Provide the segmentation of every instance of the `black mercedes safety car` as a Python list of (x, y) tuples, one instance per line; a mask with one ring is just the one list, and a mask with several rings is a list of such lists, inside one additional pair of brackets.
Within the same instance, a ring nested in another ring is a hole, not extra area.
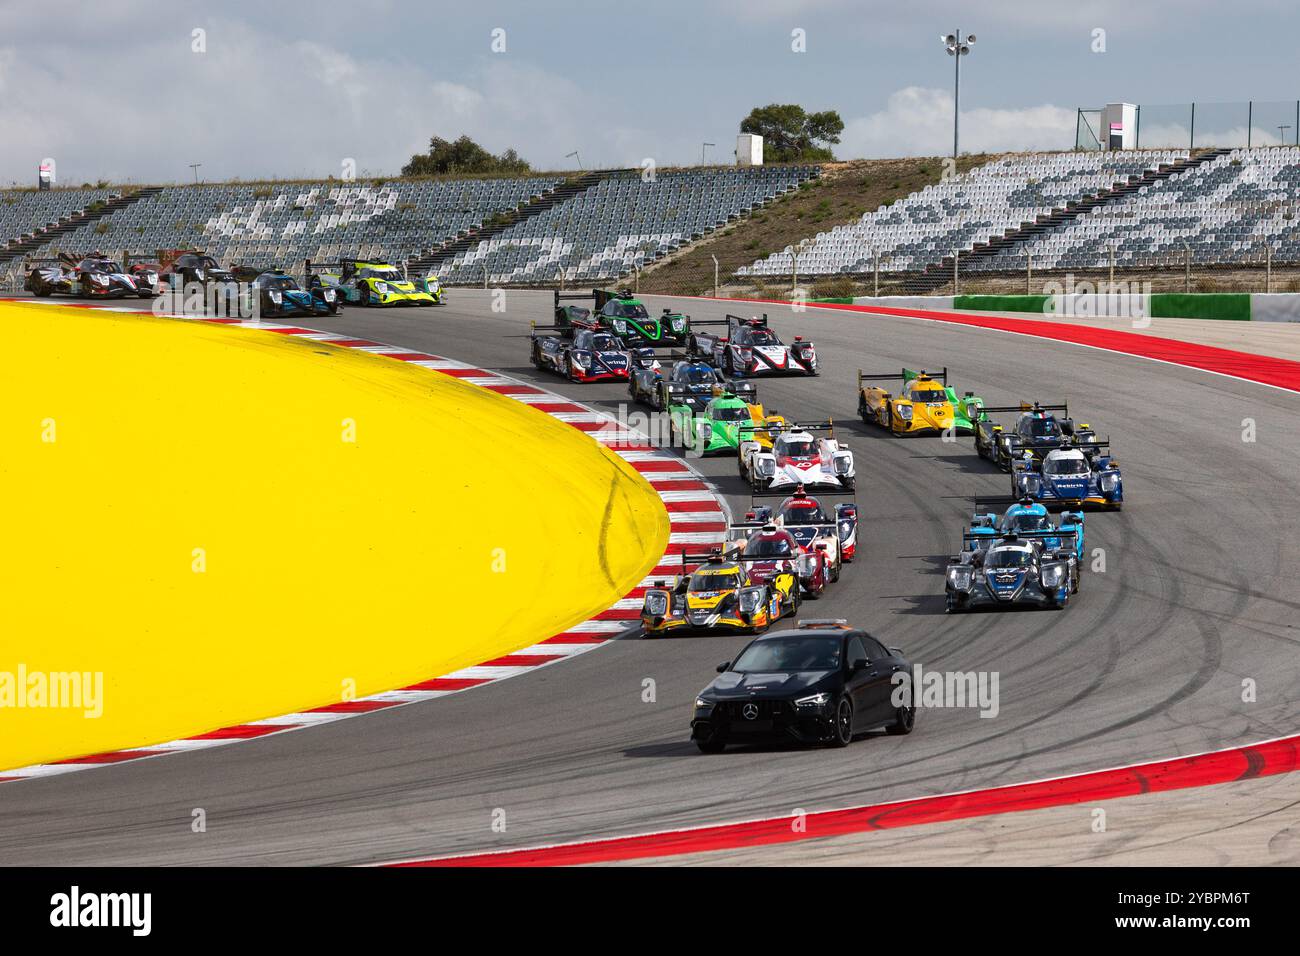
[(838, 620), (804, 620), (797, 629), (770, 633), (751, 641), (734, 660), (718, 665), (719, 674), (696, 698), (690, 736), (704, 753), (719, 753), (728, 745), (789, 740), (846, 747), (858, 733), (884, 728), (891, 735), (909, 734), (915, 725), (915, 709), (908, 694), (913, 667), (898, 648), (889, 648), (868, 633)]

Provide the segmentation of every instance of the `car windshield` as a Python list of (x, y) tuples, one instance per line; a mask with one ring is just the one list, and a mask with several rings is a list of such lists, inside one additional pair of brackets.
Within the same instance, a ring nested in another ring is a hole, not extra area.
[(767, 537), (757, 536), (748, 543), (745, 549), (746, 555), (761, 557), (779, 557), (790, 556), (793, 552), (791, 541), (787, 536), (780, 535)]
[(694, 385), (711, 384), (716, 381), (716, 374), (712, 368), (705, 366), (691, 366), (682, 368), (678, 375), (678, 380), (685, 384)]
[(746, 406), (724, 405), (714, 405), (709, 408), (709, 417), (716, 421), (733, 422), (750, 420), (751, 416)]
[(910, 394), (910, 400), (914, 402), (929, 403), (946, 402), (946, 395), (942, 390), (929, 388), (914, 388)]
[(759, 639), (747, 647), (736, 660), (731, 669), (739, 673), (772, 673), (833, 671), (841, 666), (841, 637), (833, 636)]
[(1088, 463), (1081, 457), (1074, 457), (1049, 457), (1044, 463), (1043, 468), (1044, 474), (1065, 476), (1068, 475), (1084, 475), (1089, 473)]
[(119, 273), (122, 271), (117, 262), (110, 260), (102, 259), (100, 260), (89, 260), (83, 263), (83, 269), (90, 272), (97, 273)]
[(359, 278), (372, 278), (387, 281), (402, 281), (401, 273), (395, 268), (367, 268), (360, 271)]
[(614, 336), (607, 334), (598, 334), (592, 336), (588, 347), (594, 350), (601, 351), (616, 351), (620, 350), (620, 346)]
[(817, 454), (815, 441), (810, 439), (791, 439), (780, 443), (779, 454), (789, 457), (809, 457)]
[(689, 590), (694, 593), (732, 590), (741, 586), (742, 582), (739, 572), (733, 569), (722, 571), (698, 571), (691, 576)]
[(640, 320), (648, 318), (648, 313), (644, 305), (637, 303), (623, 303), (618, 314), (625, 318), (636, 319)]
[(297, 283), (293, 278), (286, 276), (267, 276), (259, 279), (258, 284), (263, 288), (284, 291), (293, 291), (298, 289)]
[(1022, 568), (1029, 567), (1032, 563), (1032, 555), (1027, 551), (1016, 549), (1000, 549), (992, 552), (986, 557), (985, 566), (989, 568)]
[(1023, 428), (1024, 433), (1034, 438), (1046, 438), (1059, 437), (1061, 433), (1059, 423), (1053, 418), (1027, 418)]
[(1047, 515), (1026, 514), (1022, 513), (1012, 516), (1007, 523), (1007, 528), (1016, 532), (1046, 530), (1049, 526)]
[(763, 328), (756, 328), (751, 330), (750, 337), (750, 344), (758, 346), (772, 346), (780, 344), (779, 340), (775, 333), (769, 329)]
[(810, 505), (792, 505), (785, 508), (782, 513), (784, 522), (789, 525), (826, 523), (826, 517), (819, 504)]

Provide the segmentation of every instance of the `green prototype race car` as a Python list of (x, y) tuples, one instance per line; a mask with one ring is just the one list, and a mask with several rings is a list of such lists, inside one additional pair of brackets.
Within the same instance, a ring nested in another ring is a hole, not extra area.
[(783, 416), (766, 413), (758, 402), (753, 385), (733, 383), (734, 391), (722, 391), (705, 404), (681, 400), (668, 406), (669, 418), (675, 444), (694, 454), (738, 453), (741, 441), (755, 441), (771, 446), (771, 435), (764, 430), (765, 426), (784, 426), (786, 422)]
[[(665, 308), (660, 316), (651, 316), (646, 306), (628, 290), (613, 291), (593, 289), (591, 293), (564, 293), (557, 290), (554, 294), (555, 324), (562, 327), (587, 327), (609, 332), (617, 336), (628, 348), (684, 346), (690, 331), (690, 316)], [(563, 304), (565, 300), (594, 300), (594, 308)]]
[[(953, 412), (953, 424), (958, 432), (969, 434), (974, 433), (976, 420), (985, 404), (984, 400), (970, 391), (965, 391), (959, 398), (955, 388), (947, 383), (947, 368), (945, 367), (939, 377), (948, 402), (951, 404)], [(927, 377), (925, 373), (904, 368), (902, 372), (905, 386), (909, 385), (915, 379)]]
[(432, 275), (414, 279), (405, 278), (401, 269), (388, 263), (351, 259), (345, 259), (335, 263), (325, 263), (308, 260), (306, 264), (306, 282), (308, 289), (323, 287), (335, 288), (347, 304), (366, 306), (432, 306), (442, 303), (442, 290), (438, 278)]

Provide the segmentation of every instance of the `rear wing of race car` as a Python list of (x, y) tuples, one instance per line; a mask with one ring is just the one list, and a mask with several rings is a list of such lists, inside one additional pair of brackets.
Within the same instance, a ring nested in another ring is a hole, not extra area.
[(929, 373), (924, 370), (916, 371), (904, 369), (899, 373), (884, 373), (880, 374), (870, 373), (864, 373), (860, 368), (858, 372), (858, 387), (861, 388), (866, 381), (894, 380), (903, 381), (923, 377), (938, 381), (946, 388), (948, 372), (947, 367), (943, 367), (942, 371), (937, 374)]
[[(594, 290), (590, 293), (574, 292), (562, 292), (558, 289), (553, 291), (554, 303), (556, 309), (560, 308), (562, 301), (571, 300), (586, 301), (584, 300), (599, 299), (602, 290)], [(604, 303), (602, 302), (597, 308), (601, 307)]]
[(1012, 452), (1025, 451), (1039, 451), (1044, 453), (1059, 449), (1080, 451), (1087, 455), (1110, 447), (1110, 440), (1090, 440), (1086, 441), (1066, 440), (1048, 440), (1026, 441), (1019, 439), (1013, 439), (1010, 445)]
[(232, 265), (229, 270), (236, 280), (242, 282), (252, 281), (263, 274), (288, 275), (279, 265)]
[(554, 333), (555, 336), (561, 337), (572, 330), (564, 326), (554, 325), (541, 325), (532, 320), (530, 327), (532, 337), (537, 338), (540, 332), (543, 335)]
[(991, 544), (998, 543), (1012, 543), (1051, 539), (1069, 539), (1069, 543), (1072, 547), (1079, 535), (1078, 531), (1071, 529), (1054, 529), (1037, 531), (1022, 531), (997, 535), (966, 533), (962, 535), (963, 547), (968, 543), (975, 543), (986, 547)]
[(123, 254), (122, 264), (125, 270), (129, 270), (133, 264), (142, 263), (158, 263), (160, 260), (156, 254), (144, 253), (135, 253), (127, 251)]
[(830, 437), (834, 438), (834, 421), (829, 419), (823, 422), (807, 423), (788, 422), (784, 424), (775, 423), (760, 425), (755, 425), (755, 430), (761, 430), (775, 435), (784, 432), (828, 432)]
[(982, 411), (989, 413), (1015, 413), (1037, 411), (1062, 411), (1068, 418), (1068, 403), (1064, 402), (1057, 404), (1042, 404), (1037, 402), (1031, 403), (1022, 401), (1019, 405), (1009, 406), (982, 406)]
[(341, 272), (349, 265), (355, 265), (355, 260), (342, 260), (335, 262), (325, 262), (305, 259), (305, 274), (309, 276), (317, 272), (332, 272), (336, 271)]
[(50, 265), (68, 265), (69, 261), (59, 257), (43, 257), (27, 259), (25, 263), (28, 271), (32, 271), (37, 268)]
[(730, 394), (750, 405), (757, 404), (757, 387), (752, 383), (732, 382), (724, 384), (716, 383), (691, 386), (665, 380), (664, 384), (669, 396), (692, 396), (712, 398)]

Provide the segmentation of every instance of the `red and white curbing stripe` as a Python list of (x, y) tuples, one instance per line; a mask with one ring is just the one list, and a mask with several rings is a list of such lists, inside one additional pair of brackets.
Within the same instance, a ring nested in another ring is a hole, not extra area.
[[(670, 517), (669, 551), (648, 577), (615, 604), (587, 621), (521, 650), (405, 687), (303, 711), (258, 720), (145, 747), (95, 754), (0, 771), (0, 782), (30, 779), (218, 746), (301, 729), (372, 712), (433, 699), (524, 674), (592, 650), (631, 627), (639, 617), (643, 593), (656, 576), (677, 573), (681, 565), (670, 558), (684, 546), (714, 544), (724, 539), (729, 517), (723, 496), (681, 457), (654, 447), (646, 434), (627, 429), (607, 414), (518, 379), (440, 356), (385, 345), (369, 340), (293, 326), (225, 319), (195, 319), (204, 322), (259, 329), (389, 357), (459, 379), (529, 405), (589, 434), (632, 465), (657, 490)], [(147, 309), (109, 306), (110, 311), (153, 314)]]

